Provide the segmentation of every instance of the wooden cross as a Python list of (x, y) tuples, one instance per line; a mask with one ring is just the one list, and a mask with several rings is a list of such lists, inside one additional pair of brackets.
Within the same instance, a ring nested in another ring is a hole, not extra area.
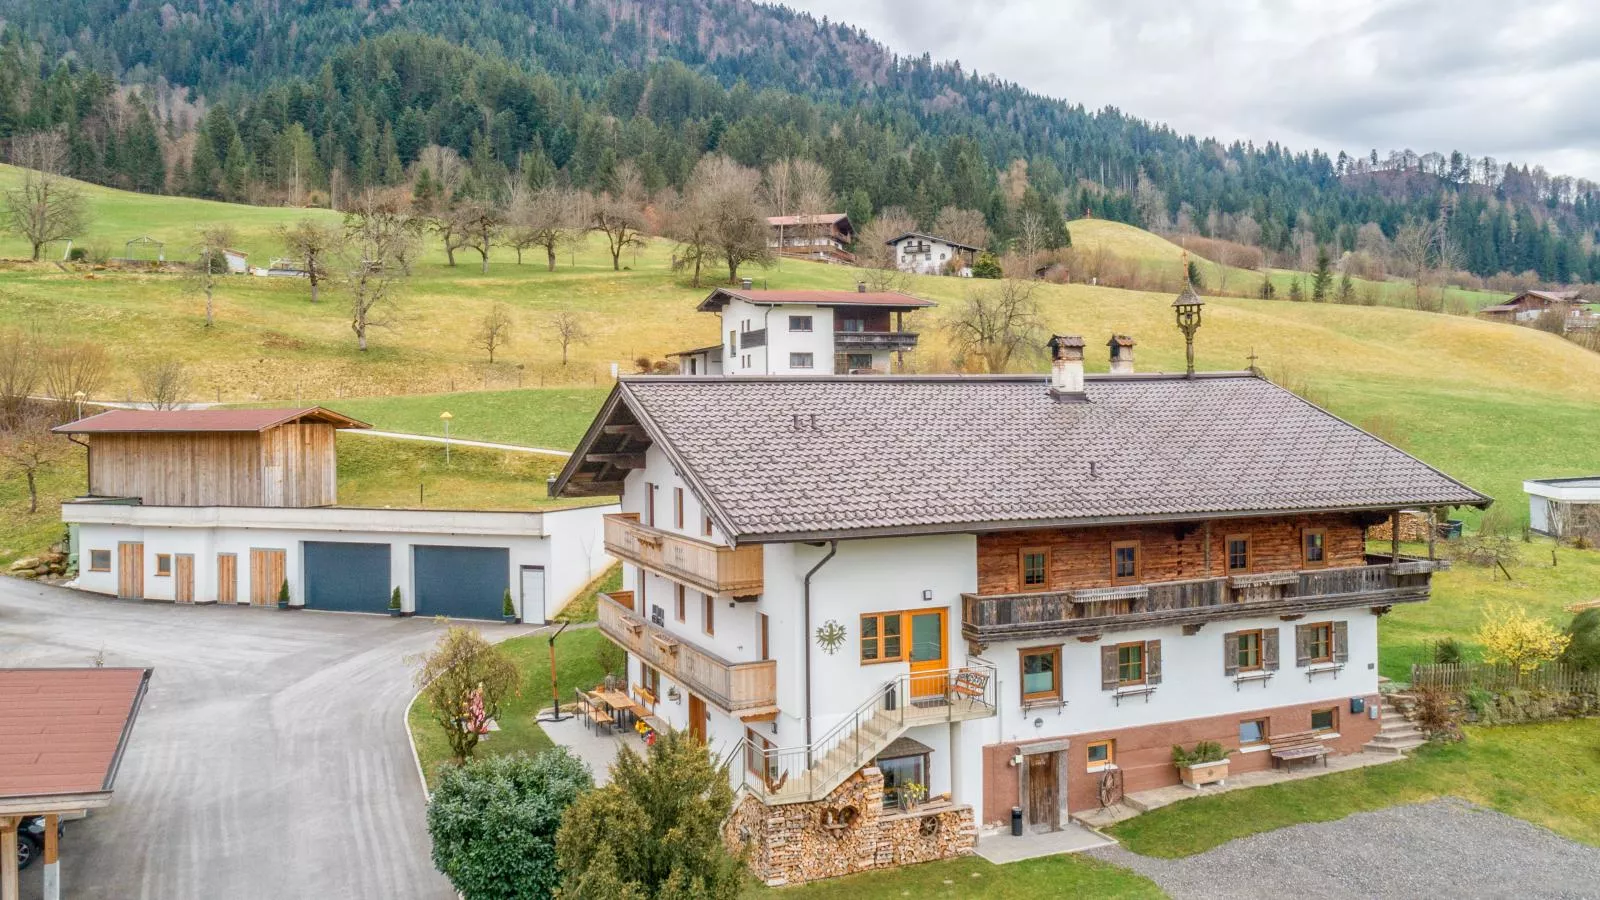
[(1250, 364), (1248, 370), (1252, 372), (1258, 372), (1257, 365), (1258, 358), (1252, 346), (1250, 353), (1247, 358)]

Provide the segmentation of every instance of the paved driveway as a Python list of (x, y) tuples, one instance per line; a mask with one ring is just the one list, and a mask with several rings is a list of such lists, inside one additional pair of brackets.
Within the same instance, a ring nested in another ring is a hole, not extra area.
[[(412, 692), (406, 657), (431, 645), (439, 626), (416, 619), (117, 601), (0, 577), (0, 665), (85, 665), (102, 653), (106, 666), (153, 666), (154, 675), (116, 784), (112, 806), (68, 827), (62, 848), (63, 894), (76, 898), (198, 900), (307, 897), (447, 900), (455, 895), (431, 864), (419, 785), (404, 726), (404, 707)], [(25, 880), (24, 900), (38, 896), (39, 866)]]

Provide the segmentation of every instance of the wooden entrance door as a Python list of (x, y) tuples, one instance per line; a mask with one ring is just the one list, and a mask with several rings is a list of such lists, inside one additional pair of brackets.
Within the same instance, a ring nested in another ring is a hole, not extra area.
[(217, 558), (217, 587), (216, 598), (218, 604), (237, 604), (237, 555), (232, 553), (218, 553)]
[(708, 716), (705, 700), (691, 693), (689, 697), (689, 719), (688, 730), (691, 736), (703, 743), (707, 742)]
[(251, 588), (251, 605), (263, 606), (274, 605), (277, 601), (278, 595), (285, 578), (285, 562), (286, 552), (281, 549), (252, 549), (250, 562)]
[(194, 604), (194, 556), (190, 554), (175, 554), (175, 602)]
[(1058, 777), (1058, 754), (1054, 752), (1027, 755), (1028, 795), (1026, 799), (1029, 826), (1037, 831), (1052, 831), (1060, 829), (1060, 795)]
[(910, 616), (910, 654), (911, 694), (913, 698), (937, 696), (944, 696), (947, 691), (947, 680), (945, 672), (948, 668), (945, 631), (945, 609), (912, 612)]
[(142, 599), (144, 583), (144, 546), (142, 542), (120, 542), (118, 546), (118, 597), (124, 599)]

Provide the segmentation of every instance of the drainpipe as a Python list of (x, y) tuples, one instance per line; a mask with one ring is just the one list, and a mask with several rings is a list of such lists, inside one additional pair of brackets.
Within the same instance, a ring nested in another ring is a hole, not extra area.
[(838, 540), (831, 540), (826, 555), (805, 574), (803, 581), (803, 615), (804, 619), (806, 647), (804, 656), (805, 718), (805, 732), (807, 752), (807, 768), (811, 768), (812, 718), (812, 704), (811, 649), (809, 645), (812, 633), (811, 620), (811, 579), (822, 567), (834, 557), (837, 551)]

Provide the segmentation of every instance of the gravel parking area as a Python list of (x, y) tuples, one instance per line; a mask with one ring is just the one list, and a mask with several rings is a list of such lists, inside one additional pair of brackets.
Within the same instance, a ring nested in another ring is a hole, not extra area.
[(1558, 898), (1572, 900), (1600, 898), (1600, 851), (1512, 817), (1458, 800), (1445, 799), (1353, 815), (1339, 821), (1301, 825), (1240, 839), (1189, 858), (1170, 860), (1139, 856), (1119, 846), (1091, 850), (1088, 854), (1146, 875), (1177, 900), (1188, 898), (1395, 898), (1399, 900), (1435, 896), (1458, 898)]

